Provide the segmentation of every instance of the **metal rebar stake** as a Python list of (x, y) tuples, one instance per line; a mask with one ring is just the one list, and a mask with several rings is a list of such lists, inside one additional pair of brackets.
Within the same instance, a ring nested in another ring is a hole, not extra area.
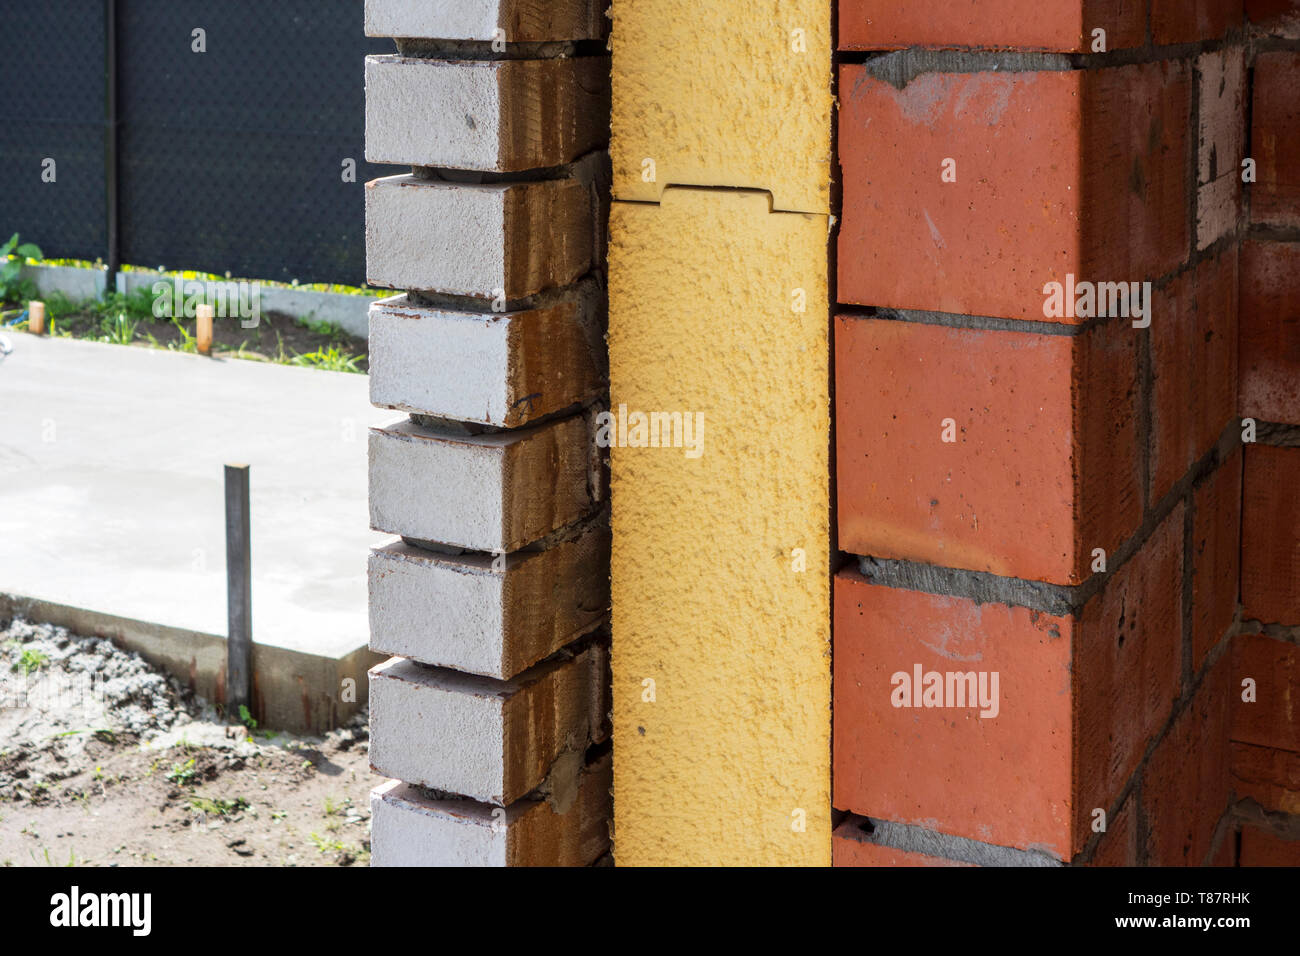
[(251, 707), (251, 545), (250, 520), (249, 466), (227, 464), (225, 468), (226, 536), (226, 555), (228, 590), (228, 629), (226, 691), (226, 712), (228, 717), (240, 718), (239, 706)]

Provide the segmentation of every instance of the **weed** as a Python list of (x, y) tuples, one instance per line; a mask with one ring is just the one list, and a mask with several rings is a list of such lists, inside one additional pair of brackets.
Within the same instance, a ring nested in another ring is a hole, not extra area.
[(295, 320), (296, 324), (317, 334), (334, 338), (340, 337), (345, 333), (340, 325), (323, 320), (317, 320), (310, 316), (300, 317)]
[(196, 773), (195, 766), (196, 762), (195, 758), (192, 758), (183, 765), (179, 764), (173, 764), (172, 768), (166, 775), (166, 779), (171, 782), (179, 784), (191, 784), (194, 780)]
[(44, 294), (43, 300), (46, 306), (47, 314), (52, 320), (62, 318), (81, 310), (83, 306), (79, 303), (73, 301), (65, 292), (54, 290)]
[(130, 320), (125, 313), (119, 313), (115, 316), (102, 318), (100, 324), (101, 333), (99, 341), (121, 345), (130, 345), (135, 339), (135, 334), (138, 323)]
[(356, 373), (360, 371), (359, 364), (364, 356), (356, 356), (347, 351), (332, 345), (312, 352), (296, 354), (290, 360), (290, 364), (333, 371)]
[(178, 331), (182, 338), (180, 343), (172, 342), (167, 345), (170, 350), (197, 354), (197, 340), (185, 327), (178, 319), (173, 319), (172, 323)]
[[(51, 867), (58, 865), (54, 863), (50, 855), (48, 848), (43, 848), (43, 854), (46, 866)], [(70, 849), (68, 862), (60, 865), (64, 867), (73, 867), (77, 866), (74, 852)]]
[(342, 841), (325, 839), (313, 831), (309, 836), (313, 843), (321, 853), (331, 852), (343, 852), (347, 850), (347, 846)]
[(249, 801), (242, 797), (238, 797), (232, 800), (221, 798), (208, 798), (199, 796), (191, 799), (190, 803), (192, 807), (202, 813), (224, 817), (250, 807)]
[(18, 232), (0, 246), (0, 301), (7, 301), (24, 303), (36, 297), (36, 289), (32, 280), (20, 277), (21, 270), (27, 259), (39, 260), (44, 257), (39, 247), (31, 243), (20, 244)]
[(22, 652), (18, 661), (10, 667), (12, 672), (22, 671), (24, 678), (47, 664), (49, 660), (48, 656), (43, 653), (27, 647)]

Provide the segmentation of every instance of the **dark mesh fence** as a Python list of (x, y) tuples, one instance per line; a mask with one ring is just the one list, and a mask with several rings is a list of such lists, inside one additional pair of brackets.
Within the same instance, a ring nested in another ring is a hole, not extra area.
[[(106, 256), (107, 237), (105, 56), (106, 52), (105, 4), (99, 0), (0, 0), (0, 191), (0, 243), (16, 231), (51, 256), (90, 259)], [(43, 160), (52, 159), (55, 182), (42, 182)]]
[[(361, 0), (116, 0), (119, 261), (142, 266), (201, 270), (252, 278), (359, 283), (364, 281), (363, 183), (393, 170), (363, 163), (364, 54), (393, 51), (391, 42), (363, 37)], [(0, 232), (17, 232), (39, 243), (48, 256), (108, 259), (107, 48), (104, 0), (0, 0), (0, 52), (9, 89), (0, 112)], [(40, 183), (41, 158), (57, 158), (58, 183)], [(343, 182), (343, 160), (356, 161), (355, 182)], [(194, 30), (202, 30), (205, 52), (194, 51)]]

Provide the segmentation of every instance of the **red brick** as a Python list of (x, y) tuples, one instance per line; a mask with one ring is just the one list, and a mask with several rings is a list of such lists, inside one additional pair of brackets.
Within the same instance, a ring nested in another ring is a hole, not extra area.
[[(1044, 316), (1044, 285), (1072, 274), (1080, 281), (1140, 281), (1171, 273), (1187, 250), (1187, 117), (1190, 92), (1190, 68), (1181, 60), (1094, 71), (922, 74), (901, 89), (869, 75), (863, 64), (841, 67), (840, 161), (843, 173), (843, 219), (839, 238), (838, 289), (841, 302), (1072, 323), (1078, 319)], [(945, 158), (956, 160), (956, 183), (940, 181)]]
[(1236, 852), (1237, 835), (1235, 829), (1226, 828), (1219, 838), (1219, 842), (1208, 865), (1215, 867), (1233, 867), (1238, 866)]
[[(836, 575), (834, 624), (837, 641), (834, 675), (834, 806), (992, 843), (1023, 848), (1041, 845), (1063, 857), (1071, 853), (1071, 620), (1002, 605), (977, 605), (968, 600), (873, 585), (855, 571)], [(893, 708), (891, 674), (910, 673), (918, 662), (927, 671), (996, 671), (999, 675), (999, 715), (993, 718), (979, 718), (977, 709)]]
[(1237, 286), (1237, 255), (1235, 246), (1175, 278), (1168, 287), (1155, 292), (1150, 336), (1154, 382), (1152, 417), (1151, 501), (1159, 502), (1196, 461), (1214, 447), (1226, 425), (1234, 418), (1237, 390)]
[(1249, 241), (1243, 244), (1240, 293), (1240, 387), (1239, 410), (1242, 415), (1267, 421), (1300, 424), (1300, 243)]
[(968, 867), (972, 864), (902, 850), (872, 843), (859, 828), (860, 819), (849, 818), (839, 825), (832, 834), (832, 866), (840, 867)]
[(1233, 742), (1230, 746), (1230, 760), (1233, 790), (1237, 798), (1254, 800), (1267, 810), (1300, 815), (1300, 754), (1293, 752)]
[(1255, 183), (1250, 186), (1251, 216), (1253, 222), (1286, 227), (1300, 227), (1300, 52), (1276, 51), (1257, 55), (1254, 68), (1251, 148), (1257, 164)]
[[(997, 331), (977, 331), (891, 320), (842, 316), (836, 322), (837, 456), (840, 543), (844, 550), (1060, 583), (1076, 582), (1089, 576), (1092, 548), (1112, 551), (1137, 528), (1141, 509), (1136, 436), (1136, 371), (1138, 338), (1127, 325), (1112, 323), (1073, 337)], [(942, 421), (955, 420), (957, 442), (942, 442)]]
[(1193, 570), (1191, 607), (1193, 648), (1192, 670), (1199, 671), (1208, 653), (1223, 637), (1234, 620), (1237, 605), (1240, 564), (1240, 532), (1242, 455), (1235, 451), (1230, 458), (1214, 471), (1195, 489), (1192, 537), (1192, 556)]
[(1244, 826), (1241, 832), (1240, 866), (1247, 867), (1263, 866), (1282, 867), (1300, 867), (1300, 838), (1292, 837), (1288, 838), (1253, 826)]
[(1081, 149), (1085, 158), (1081, 201), (1084, 261), (1076, 273), (1096, 281), (1153, 280), (1168, 274), (1185, 259), (1189, 240), (1187, 208), (1190, 184), (1187, 172), (1188, 151), (1196, 148), (1187, 126), (1192, 85), (1191, 70), (1185, 61), (1167, 61), (1099, 70), (1084, 74)]
[[(839, 240), (839, 297), (844, 302), (1042, 320), (1043, 284), (1061, 278), (1079, 260), (1079, 73), (924, 74), (901, 90), (870, 76), (862, 65), (841, 66), (840, 161), (843, 172), (843, 219)], [(956, 159), (956, 183), (940, 182), (943, 159)]]
[(1151, 27), (1153, 42), (1157, 45), (1187, 43), (1221, 38), (1229, 29), (1241, 26), (1244, 17), (1242, 0), (1151, 0)]
[(1236, 230), (1240, 219), (1243, 184), (1241, 163), (1244, 158), (1245, 124), (1245, 60), (1243, 46), (1233, 46), (1197, 57), (1198, 99), (1197, 248), (1205, 249), (1221, 237)]
[(1106, 29), (1107, 51), (1141, 45), (1145, 38), (1145, 0), (983, 0), (979, 3), (957, 3), (952, 0), (839, 0), (840, 49), (849, 50), (899, 49), (915, 46), (938, 47), (974, 47), (1064, 51), (1092, 51), (1092, 29)]
[(1228, 769), (1227, 736), (1230, 708), (1228, 659), (1225, 655), (1209, 673), (1193, 697), (1154, 750), (1142, 781), (1142, 804), (1148, 827), (1148, 861), (1157, 866), (1200, 866), (1206, 862), (1212, 848), (1215, 831), (1230, 802)]
[(1300, 38), (1300, 0), (1245, 0), (1245, 10), (1254, 32), (1267, 35)]
[[(1241, 634), (1234, 640), (1232, 696), (1233, 712), (1231, 739), (1238, 742), (1300, 753), (1300, 646), (1257, 634)], [(1255, 681), (1255, 701), (1244, 701), (1242, 681), (1248, 678)]]
[[(1177, 511), (1148, 544), (1149, 551), (1125, 565), (1075, 620), (1002, 604), (986, 604), (875, 585), (854, 571), (843, 571), (835, 578), (834, 753), (834, 806), (1004, 846), (1044, 849), (1068, 860), (1091, 838), (1092, 809), (1112, 806), (1171, 707), (1177, 692), (1180, 631), (1181, 511)], [(924, 671), (997, 672), (1000, 707), (997, 717), (980, 718), (978, 709), (897, 708), (891, 702), (892, 674), (910, 674), (918, 663)]]
[(1179, 691), (1181, 664), (1184, 506), (1180, 504), (1165, 518), (1152, 535), (1083, 608), (1078, 625), (1080, 634), (1073, 651), (1073, 672), (1076, 676), (1074, 739), (1077, 765), (1078, 820), (1081, 829), (1090, 823), (1093, 808), (1111, 806), (1135, 770), (1147, 745), (1167, 720)]
[(1251, 444), (1246, 447), (1243, 484), (1242, 547), (1242, 598), (1244, 618), (1291, 626), (1300, 625), (1300, 497), (1294, 492), (1300, 480), (1300, 449)]
[(1107, 821), (1107, 828), (1092, 859), (1091, 865), (1103, 867), (1136, 866), (1139, 861), (1137, 855), (1137, 835), (1134, 801), (1130, 796), (1124, 803), (1117, 814)]

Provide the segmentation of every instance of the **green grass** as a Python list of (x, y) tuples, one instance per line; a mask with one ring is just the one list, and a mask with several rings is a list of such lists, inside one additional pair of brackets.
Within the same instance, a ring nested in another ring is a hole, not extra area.
[(134, 341), (138, 322), (131, 321), (124, 312), (112, 317), (105, 316), (100, 322), (101, 334), (99, 340), (110, 344), (129, 345)]
[(342, 372), (359, 372), (360, 357), (334, 346), (329, 346), (312, 352), (297, 354), (289, 359), (289, 364), (306, 367)]

